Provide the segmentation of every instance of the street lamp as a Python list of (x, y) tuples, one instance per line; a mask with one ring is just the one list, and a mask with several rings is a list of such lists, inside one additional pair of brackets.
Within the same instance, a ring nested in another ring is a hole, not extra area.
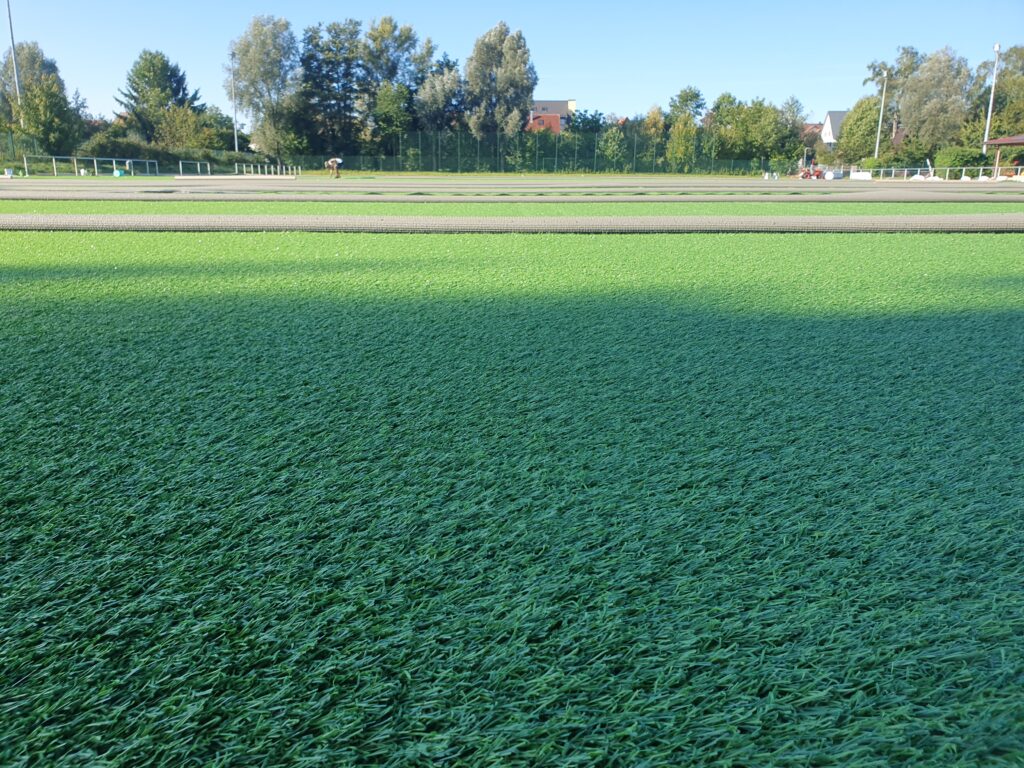
[(20, 114), (21, 100), (15, 41), (13, 29), (10, 0), (7, 0), (7, 8), (11, 42), (11, 54), (15, 89), (17, 102), (19, 107), (19, 117), (22, 127), (24, 126), (24, 117)]
[(237, 103), (235, 95), (235, 79), (236, 57), (234, 50), (232, 50), (230, 55), (231, 61), (231, 95), (233, 110), (233, 123), (234, 145), (234, 151), (238, 153), (237, 111)]
[(882, 70), (883, 78), (883, 85), (879, 115), (878, 126), (876, 134), (876, 140), (874, 152), (874, 157), (876, 160), (879, 156), (880, 142), (880, 135), (882, 126), (887, 83), (888, 70)]
[(994, 101), (994, 93), (996, 85), (996, 80), (998, 69), (1000, 46), (998, 41), (994, 46), (995, 57), (991, 90), (982, 148), (983, 154), (987, 156), (987, 144), (989, 136), (990, 127)]

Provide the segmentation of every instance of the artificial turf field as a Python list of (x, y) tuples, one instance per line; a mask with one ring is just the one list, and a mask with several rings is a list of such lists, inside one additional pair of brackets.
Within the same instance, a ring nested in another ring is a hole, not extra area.
[(0, 765), (233, 765), (1011, 766), (1024, 764), (1024, 270), (1020, 235), (410, 235), (70, 233), (3, 233), (0, 243)]

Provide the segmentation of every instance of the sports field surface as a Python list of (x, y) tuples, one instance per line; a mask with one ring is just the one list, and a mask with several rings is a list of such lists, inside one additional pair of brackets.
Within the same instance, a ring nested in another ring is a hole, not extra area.
[(1020, 766), (1024, 760), (1024, 253), (1021, 234), (370, 234), (298, 232), (6, 232), (0, 243), (0, 765), (95, 766), (568, 766)]

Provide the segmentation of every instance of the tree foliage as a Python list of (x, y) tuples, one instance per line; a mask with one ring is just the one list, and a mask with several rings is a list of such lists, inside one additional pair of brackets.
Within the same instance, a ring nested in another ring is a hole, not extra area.
[(420, 125), (428, 130), (438, 130), (455, 127), (460, 121), (464, 106), (464, 84), (458, 68), (458, 63), (444, 55), (434, 66), (414, 96), (415, 109)]
[(36, 141), (41, 151), (47, 154), (70, 154), (74, 149), (81, 135), (82, 129), (81, 119), (66, 95), (64, 83), (57, 74), (44, 74), (37, 79), (32, 80), (22, 92), (21, 106), (15, 105), (14, 114), (17, 130)]
[[(16, 43), (15, 50), (17, 59), (18, 85), (23, 94), (28, 89), (41, 82), (43, 77), (53, 74), (58, 80), (62, 89), (66, 87), (60, 76), (58, 66), (54, 60), (46, 57), (37, 42)], [(14, 119), (14, 110), (17, 103), (17, 91), (14, 78), (14, 62), (11, 49), (8, 49), (0, 67), (0, 118), (6, 124), (12, 123)]]
[[(290, 24), (287, 20), (270, 16), (255, 16), (244, 34), (231, 44), (235, 75), (235, 86), (238, 102), (253, 119), (253, 140), (266, 152), (279, 156), (293, 141), (288, 123), (289, 114), (301, 101), (292, 98), (297, 94), (299, 67), (298, 45)], [(230, 89), (230, 77), (224, 86)]]
[(120, 98), (114, 97), (118, 104), (124, 108), (128, 124), (139, 132), (146, 141), (154, 141), (157, 129), (166, 112), (173, 107), (198, 111), (202, 111), (198, 90), (189, 92), (185, 74), (177, 64), (171, 62), (165, 54), (159, 51), (143, 50), (129, 71), (125, 88), (119, 91)]
[(321, 153), (351, 152), (356, 146), (359, 130), (357, 107), (363, 81), (363, 44), (361, 38), (361, 22), (351, 19), (306, 28), (303, 38), (300, 58), (301, 70), (300, 101), (304, 127), (300, 128), (307, 137), (311, 151)]
[(532, 104), (534, 89), (538, 81), (525, 39), (520, 31), (512, 33), (504, 21), (500, 23), (477, 40), (472, 54), (466, 63), (465, 89), (468, 108), (468, 125), (476, 137), (495, 132), (511, 135), (521, 130), (527, 121)]
[(604, 161), (607, 168), (622, 171), (626, 169), (627, 146), (623, 129), (618, 125), (610, 125), (598, 139), (598, 153)]
[(394, 86), (404, 86), (411, 92), (418, 88), (428, 74), (435, 48), (430, 38), (425, 39), (422, 45), (412, 27), (408, 25), (399, 26), (392, 17), (386, 16), (368, 27), (363, 43), (363, 66), (364, 82), (368, 93), (373, 93), (386, 82)]
[(696, 161), (698, 128), (696, 124), (690, 120), (678, 119), (671, 124), (665, 150), (666, 161), (671, 170), (677, 172), (692, 170)]
[[(847, 114), (842, 124), (842, 130), (835, 151), (837, 158), (844, 162), (855, 163), (866, 158), (873, 157), (875, 141), (878, 130), (878, 120), (880, 104), (880, 97), (871, 96), (860, 99)], [(889, 135), (883, 135), (879, 154), (889, 154), (891, 150)]]
[(700, 119), (706, 109), (706, 104), (704, 98), (699, 89), (692, 86), (687, 86), (669, 100), (669, 121), (673, 123), (681, 119), (694, 123)]
[(931, 151), (940, 146), (955, 143), (967, 115), (967, 100), (971, 77), (966, 60), (958, 56), (948, 47), (928, 55), (920, 66), (902, 85), (900, 91), (900, 108), (901, 118), (909, 136), (913, 137)]
[(408, 87), (403, 84), (384, 82), (378, 87), (372, 118), (372, 137), (386, 149), (394, 153), (397, 149), (397, 138), (411, 127), (412, 117), (408, 109), (410, 95)]

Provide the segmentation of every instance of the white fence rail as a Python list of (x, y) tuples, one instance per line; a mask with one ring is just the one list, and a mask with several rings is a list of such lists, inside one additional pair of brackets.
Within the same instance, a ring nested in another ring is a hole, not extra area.
[(143, 159), (67, 156), (25, 155), (23, 161), (25, 175), (39, 174), (48, 175), (59, 176), (63, 175), (82, 176), (107, 174), (116, 176), (159, 175), (158, 161)]
[(257, 164), (241, 163), (235, 163), (235, 175), (242, 175), (266, 176), (281, 175), (297, 176), (301, 174), (302, 170), (301, 166), (293, 165)]
[(187, 175), (212, 176), (211, 164), (206, 161), (179, 160), (179, 175), (183, 176)]
[(915, 167), (895, 168), (864, 168), (855, 166), (840, 166), (841, 178), (849, 178), (856, 180), (911, 181), (929, 180), (960, 181), (977, 181), (1008, 180), (1024, 181), (1024, 167), (1004, 166)]

